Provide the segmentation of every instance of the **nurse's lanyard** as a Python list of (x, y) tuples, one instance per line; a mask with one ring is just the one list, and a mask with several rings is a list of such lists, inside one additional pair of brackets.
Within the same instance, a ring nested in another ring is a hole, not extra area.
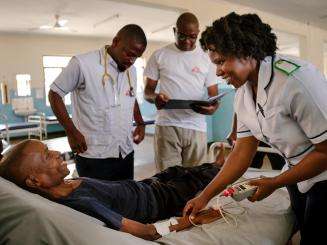
[[(105, 82), (111, 78), (113, 87), (114, 95), (114, 103), (113, 107), (120, 106), (120, 100), (119, 98), (118, 83), (116, 87), (116, 83), (114, 79), (110, 75), (108, 72), (107, 63), (108, 57), (108, 53), (106, 48), (105, 47), (104, 64), (104, 73), (102, 77), (102, 84), (104, 88), (105, 86)], [(133, 87), (131, 86), (131, 82), (129, 70), (127, 70), (128, 83), (130, 88), (129, 91), (129, 95), (130, 97), (134, 97), (135, 95)]]

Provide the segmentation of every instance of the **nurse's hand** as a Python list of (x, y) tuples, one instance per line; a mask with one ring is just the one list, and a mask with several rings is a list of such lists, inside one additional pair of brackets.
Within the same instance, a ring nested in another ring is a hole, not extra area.
[(77, 154), (85, 152), (87, 149), (87, 147), (86, 142), (84, 137), (79, 130), (74, 127), (74, 128), (68, 131), (66, 131), (68, 139), (69, 144), (73, 152), (76, 152)]
[(237, 136), (236, 131), (231, 131), (227, 137), (226, 138), (227, 141), (230, 146), (234, 146), (234, 145), (236, 141)]
[(195, 104), (191, 105), (192, 108), (195, 112), (206, 115), (210, 115), (214, 114), (217, 109), (219, 105), (219, 103), (217, 102), (213, 104), (208, 106), (202, 106)]
[(143, 140), (145, 136), (145, 125), (139, 125), (138, 127), (137, 125), (133, 133), (133, 140), (135, 144), (138, 144), (143, 141)]
[(1, 152), (2, 154), (3, 148), (2, 140), (0, 137), (0, 160), (1, 160), (3, 156), (2, 156)]
[(158, 110), (162, 109), (169, 100), (170, 98), (168, 96), (163, 93), (159, 93), (155, 98), (155, 104)]
[(271, 178), (266, 177), (262, 178), (250, 181), (249, 184), (254, 186), (258, 186), (258, 188), (254, 194), (250, 197), (247, 199), (252, 202), (257, 201), (259, 201), (267, 197), (272, 194), (275, 190), (279, 188), (279, 186), (275, 183), (274, 178)]
[(200, 195), (188, 201), (183, 210), (183, 216), (190, 215), (190, 218), (193, 219), (197, 213), (201, 211), (202, 209), (206, 207), (206, 206), (209, 201), (208, 199), (204, 197), (202, 193)]

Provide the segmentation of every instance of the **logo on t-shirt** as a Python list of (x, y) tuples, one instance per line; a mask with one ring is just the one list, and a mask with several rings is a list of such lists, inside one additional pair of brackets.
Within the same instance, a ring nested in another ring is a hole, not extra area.
[(193, 72), (191, 73), (200, 73), (201, 71), (199, 67), (195, 66), (196, 67), (193, 67), (191, 71)]

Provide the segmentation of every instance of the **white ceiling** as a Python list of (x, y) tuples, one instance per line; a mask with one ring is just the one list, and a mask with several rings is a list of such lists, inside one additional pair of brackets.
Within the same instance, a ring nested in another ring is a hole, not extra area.
[[(146, 4), (143, 2), (135, 0), (0, 0), (0, 32), (31, 33), (62, 35), (76, 35), (100, 37), (112, 37), (124, 24), (133, 23), (140, 25), (145, 31), (150, 41), (163, 41), (165, 42), (173, 40), (172, 26), (181, 12), (186, 11), (182, 9), (170, 8), (156, 4)], [(68, 20), (67, 26), (75, 31), (73, 32), (55, 30), (36, 30), (40, 25), (53, 25), (55, 21), (54, 14), (59, 14), (61, 18)], [(105, 20), (118, 14), (120, 18), (114, 18), (101, 24), (94, 26), (96, 23), (100, 23)], [(151, 33), (156, 30), (160, 30), (155, 33)]]
[[(181, 12), (187, 11), (185, 9), (171, 8), (162, 5), (147, 3), (137, 0), (0, 0), (0, 32), (8, 32), (36, 34), (69, 35), (73, 35), (93, 37), (112, 37), (124, 25), (130, 23), (135, 23), (140, 25), (145, 31), (149, 40), (154, 41), (169, 42), (173, 41), (172, 26)], [(227, 0), (230, 2), (248, 6), (260, 10), (300, 21), (318, 25), (323, 28), (327, 29), (327, 0)], [(294, 48), (298, 49), (298, 37), (279, 32), (278, 37), (280, 51), (291, 53), (295, 52)], [(47, 30), (36, 30), (40, 25), (53, 25), (55, 21), (54, 14), (59, 14), (61, 18), (68, 20), (67, 26), (75, 31), (74, 32)], [(101, 22), (118, 14), (120, 18), (113, 18), (109, 21)], [(151, 32), (158, 30), (155, 34)], [(326, 18), (319, 18), (325, 15)], [(94, 27), (98, 22), (100, 24)]]
[(298, 21), (304, 23), (308, 23), (312, 25), (317, 26), (323, 29), (327, 30), (327, 0), (228, 0), (227, 2), (235, 3), (241, 5), (250, 7), (270, 13), (281, 16)]

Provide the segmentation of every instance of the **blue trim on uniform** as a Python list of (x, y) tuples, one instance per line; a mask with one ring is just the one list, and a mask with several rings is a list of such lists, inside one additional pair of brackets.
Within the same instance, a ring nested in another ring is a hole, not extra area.
[(246, 130), (244, 131), (240, 131), (236, 133), (243, 133), (250, 132), (250, 130)]
[(303, 154), (312, 148), (314, 145), (310, 145), (310, 146), (300, 153), (294, 156), (289, 157), (286, 159), (289, 159), (297, 157)]
[(269, 86), (272, 81), (274, 77), (274, 65), (275, 55), (273, 55), (271, 61), (271, 74), (270, 79), (268, 83), (264, 88), (265, 89)]
[(312, 137), (309, 137), (309, 139), (312, 139), (310, 140), (317, 138), (326, 133), (327, 133), (327, 130), (321, 133), (316, 136)]
[[(269, 85), (270, 85), (273, 80), (274, 76), (274, 65), (275, 55), (271, 56), (271, 75), (269, 81), (265, 87), (264, 88), (265, 91)], [(262, 114), (264, 118), (265, 116), (264, 117), (264, 112), (263, 108), (266, 104), (268, 100), (268, 97), (266, 97), (266, 100), (262, 106), (260, 105), (262, 109), (261, 111), (259, 108), (259, 110)], [(259, 113), (259, 112), (256, 111), (257, 117)]]
[(52, 83), (60, 90), (64, 93), (67, 94), (67, 92), (62, 89), (54, 82)]

